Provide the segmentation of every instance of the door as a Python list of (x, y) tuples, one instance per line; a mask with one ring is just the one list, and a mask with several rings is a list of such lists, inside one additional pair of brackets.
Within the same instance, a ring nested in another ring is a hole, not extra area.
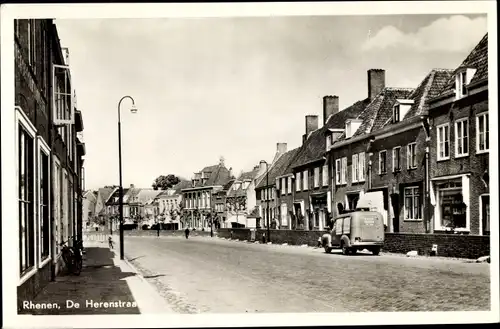
[(490, 235), (490, 196), (488, 195), (482, 195), (481, 198), (481, 216), (482, 234), (485, 235)]
[(350, 210), (355, 210), (358, 202), (359, 200), (359, 193), (354, 193), (356, 194), (347, 194), (347, 198), (348, 208)]

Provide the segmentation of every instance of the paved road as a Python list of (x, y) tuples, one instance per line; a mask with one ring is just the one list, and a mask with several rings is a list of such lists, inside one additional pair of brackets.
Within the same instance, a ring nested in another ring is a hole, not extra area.
[(370, 254), (350, 256), (343, 256), (335, 251), (331, 254), (325, 254), (322, 249), (303, 248), (292, 246), (261, 245), (203, 237), (195, 237), (188, 240), (178, 237), (127, 237), (125, 241), (127, 258), (154, 284), (177, 313), (311, 312), (402, 311), (457, 311), (490, 310), (490, 264), (467, 263), (459, 260), (416, 258), (388, 255), (374, 256)]

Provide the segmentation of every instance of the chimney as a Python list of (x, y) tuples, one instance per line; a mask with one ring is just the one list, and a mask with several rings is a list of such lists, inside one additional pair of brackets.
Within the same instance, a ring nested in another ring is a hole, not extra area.
[(327, 124), (326, 123), (330, 116), (335, 114), (339, 112), (339, 97), (337, 96), (333, 96), (329, 95), (323, 97), (323, 124)]
[(262, 160), (261, 160), (259, 165), (260, 167), (260, 172), (265, 172), (267, 167), (267, 165), (266, 161)]
[(308, 135), (313, 131), (318, 129), (318, 116), (316, 115), (306, 115), (305, 119), (307, 120), (305, 122), (306, 126), (306, 130), (305, 132), (306, 136), (310, 136)]
[(368, 96), (370, 100), (373, 100), (385, 87), (385, 70), (381, 69), (372, 69), (368, 70)]
[(233, 174), (232, 173), (232, 168), (231, 166), (228, 170), (229, 174), (229, 178), (232, 178)]
[(307, 139), (307, 135), (305, 133), (302, 137), (302, 144), (304, 144)]
[(287, 152), (287, 143), (277, 143), (277, 152), (278, 156), (280, 156)]
[(134, 188), (134, 184), (130, 184), (130, 188)]

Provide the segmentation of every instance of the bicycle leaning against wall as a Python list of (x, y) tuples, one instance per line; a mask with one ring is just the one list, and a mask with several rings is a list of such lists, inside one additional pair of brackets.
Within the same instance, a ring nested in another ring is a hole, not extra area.
[(76, 275), (80, 275), (82, 268), (83, 262), (82, 255), (80, 251), (82, 243), (79, 241), (77, 241), (74, 247), (69, 247), (66, 243), (69, 241), (63, 241), (60, 245), (62, 248), (62, 257), (69, 272)]

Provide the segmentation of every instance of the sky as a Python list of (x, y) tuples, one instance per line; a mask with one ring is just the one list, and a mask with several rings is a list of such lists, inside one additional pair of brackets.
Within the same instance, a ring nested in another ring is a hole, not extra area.
[(77, 106), (82, 112), (84, 124), (83, 138), (86, 145), (85, 168), (85, 188), (93, 189), (118, 183), (118, 140), (117, 121), (118, 101), (125, 95), (132, 96), (138, 109), (136, 114), (130, 113), (131, 100), (124, 100), (121, 107), (122, 129), (123, 186), (149, 187), (158, 175), (174, 174), (189, 179), (205, 166), (217, 164), (222, 155), (235, 174), (252, 169), (261, 160), (272, 161), (278, 142), (287, 143), (289, 150), (300, 146), (305, 129), (305, 115), (318, 115), (322, 125), (322, 96), (338, 95), (341, 109), (367, 97), (367, 70), (377, 68), (386, 70), (386, 87), (414, 88), (434, 68), (456, 69), (487, 31), (486, 15), (380, 15), (376, 16), (301, 16), (197, 18), (97, 19), (55, 19), (62, 46), (69, 48), (71, 73), (77, 97)]

